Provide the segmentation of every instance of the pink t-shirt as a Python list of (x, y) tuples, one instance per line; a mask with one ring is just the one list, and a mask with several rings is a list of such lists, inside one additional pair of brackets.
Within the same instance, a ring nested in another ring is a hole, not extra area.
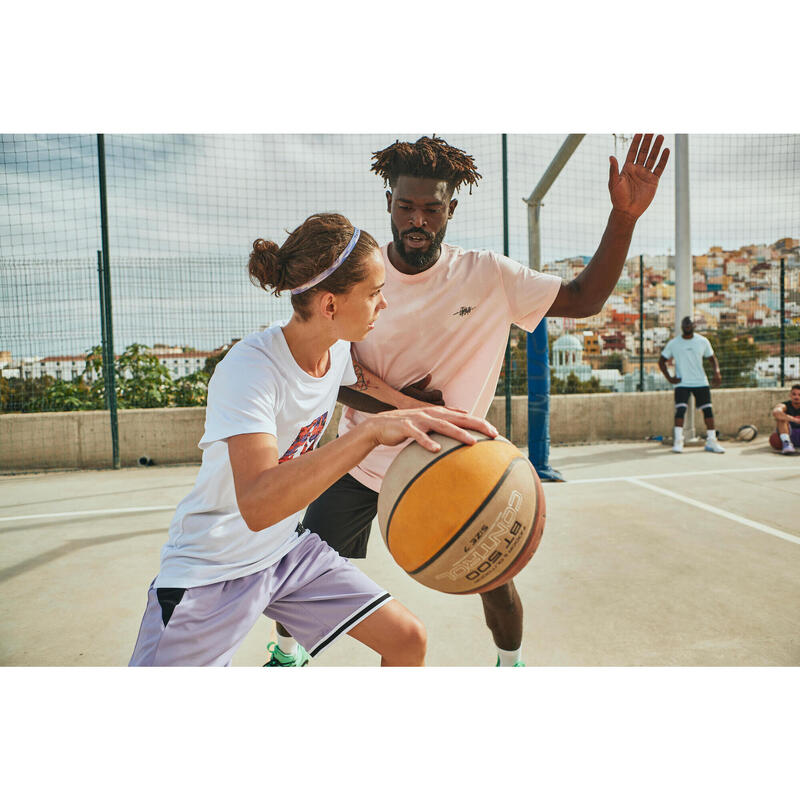
[[(357, 360), (393, 387), (401, 389), (431, 374), (430, 389), (440, 389), (448, 406), (462, 408), (477, 416), (485, 416), (492, 402), (503, 361), (511, 322), (531, 332), (546, 314), (556, 297), (562, 282), (560, 278), (529, 269), (506, 257), (487, 251), (467, 251), (443, 243), (440, 257), (432, 267), (418, 275), (406, 275), (393, 268), (387, 254), (388, 245), (382, 248), (386, 272), (384, 292), (388, 307), (382, 311), (373, 331), (354, 347)], [(378, 492), (387, 468), (406, 443), (395, 447), (377, 447), (350, 473), (361, 483)], [(370, 416), (346, 407), (340, 419), (338, 434), (342, 435)]]

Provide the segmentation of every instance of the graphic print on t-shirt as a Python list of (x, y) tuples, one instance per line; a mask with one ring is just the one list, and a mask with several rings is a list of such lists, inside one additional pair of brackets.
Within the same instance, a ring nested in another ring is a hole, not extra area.
[(456, 316), (463, 317), (467, 316), (474, 311), (477, 306), (461, 306), (459, 310), (453, 313), (452, 316)]
[(284, 454), (279, 460), (279, 464), (292, 459), (313, 449), (316, 443), (324, 429), (328, 414), (327, 411), (307, 425), (302, 427), (296, 438)]

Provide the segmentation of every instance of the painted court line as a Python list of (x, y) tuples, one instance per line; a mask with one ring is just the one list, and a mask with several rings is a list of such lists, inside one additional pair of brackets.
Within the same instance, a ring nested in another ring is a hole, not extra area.
[(640, 478), (627, 478), (628, 482), (650, 490), (709, 512), (738, 523), (796, 544), (800, 544), (800, 538), (776, 529), (723, 510), (702, 502), (684, 496), (663, 488), (650, 484)]
[(642, 479), (653, 479), (705, 475), (718, 475), (734, 473), (749, 473), (769, 471), (795, 471), (800, 473), (800, 463), (798, 466), (768, 467), (740, 468), (713, 470), (675, 472), (633, 476), (622, 476), (576, 479), (568, 479), (563, 485), (625, 481), (635, 478)]
[(109, 509), (88, 510), (80, 511), (52, 513), (7, 517), (0, 517), (0, 523), (4, 522), (37, 519), (97, 515), (104, 514), (108, 515), (132, 513), (142, 513), (147, 512), (173, 510), (176, 508), (176, 504), (166, 506), (140, 507)]
[[(716, 475), (732, 473), (747, 473), (769, 471), (795, 471), (800, 472), (800, 465), (797, 466), (740, 468), (717, 470), (693, 471), (662, 473), (638, 476), (618, 476), (570, 480), (560, 485), (567, 486), (578, 484), (614, 482), (689, 476), (696, 475)], [(114, 508), (66, 512), (57, 512), (41, 514), (6, 517), (0, 517), (0, 523), (6, 522), (39, 519), (71, 517), (79, 516), (129, 514), (174, 510), (177, 504), (165, 506)]]

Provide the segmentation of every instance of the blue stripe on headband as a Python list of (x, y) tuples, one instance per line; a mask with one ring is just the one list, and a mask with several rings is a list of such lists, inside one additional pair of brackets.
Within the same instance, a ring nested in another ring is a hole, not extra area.
[(315, 277), (306, 283), (291, 290), (291, 295), (297, 295), (313, 287), (323, 281), (329, 276), (343, 263), (353, 250), (359, 239), (361, 230), (354, 226), (354, 232), (350, 241), (344, 250), (331, 266)]

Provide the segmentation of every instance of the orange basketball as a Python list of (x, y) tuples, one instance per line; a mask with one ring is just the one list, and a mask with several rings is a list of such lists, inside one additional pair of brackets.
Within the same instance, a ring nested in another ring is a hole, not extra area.
[(428, 587), (451, 594), (465, 594), (489, 591), (507, 582), (527, 564), (538, 547), (545, 521), (545, 501), (542, 486), (530, 462), (513, 444), (501, 437), (492, 439), (473, 432), (478, 441), (473, 445), (467, 445), (439, 434), (430, 437), (443, 446), (438, 453), (432, 453), (414, 442), (401, 451), (386, 473), (378, 501), (378, 520), (383, 537), (395, 561), (413, 578)]

